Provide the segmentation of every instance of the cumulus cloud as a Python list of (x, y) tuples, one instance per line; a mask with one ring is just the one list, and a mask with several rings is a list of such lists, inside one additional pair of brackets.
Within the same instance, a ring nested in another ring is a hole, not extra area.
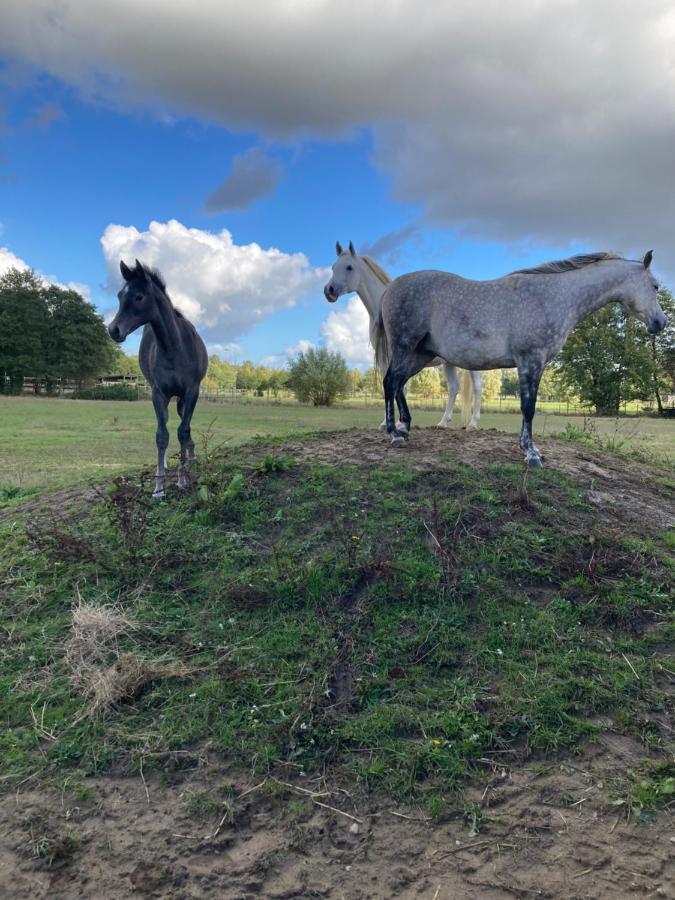
[(0, 247), (0, 276), (6, 273), (10, 268), (15, 268), (21, 270), (26, 270), (30, 268), (28, 264), (25, 261), (18, 257), (6, 247)]
[(283, 368), (299, 354), (307, 351), (307, 350), (315, 347), (314, 343), (307, 339), (301, 339), (295, 344), (284, 348), (283, 352), (270, 355), (262, 359), (260, 364), (272, 368)]
[(255, 147), (234, 157), (230, 172), (221, 185), (207, 196), (205, 203), (206, 209), (211, 212), (245, 208), (260, 199), (274, 192), (282, 176), (282, 165), (277, 161), (267, 156), (260, 148)]
[(187, 227), (174, 219), (165, 223), (151, 222), (146, 231), (139, 231), (135, 227), (111, 224), (105, 230), (101, 242), (112, 289), (118, 290), (122, 281), (119, 271), (120, 258), (132, 265), (136, 257), (149, 266), (158, 268), (164, 277), (172, 300), (194, 323), (199, 325), (211, 341), (229, 342), (247, 332), (258, 323), (274, 313), (294, 306), (303, 295), (320, 291), (329, 270), (313, 268), (303, 253), (288, 254), (274, 248), (263, 249), (258, 244), (236, 245), (227, 228), (217, 233)]
[(358, 296), (352, 296), (344, 306), (330, 313), (320, 329), (327, 349), (339, 352), (351, 366), (370, 367), (374, 362), (374, 352), (369, 340), (369, 316), (362, 302)]
[(420, 6), (418, 0), (376, 4), (345, 0), (338, 9), (329, 0), (263, 1), (243, 5), (237, 0), (204, 0), (199, 5), (166, 0), (158, 16), (156, 4), (117, 0), (99, 0), (95, 3), (57, 3), (53, 0), (24, 0), (4, 8), (0, 48), (7, 56), (45, 69), (90, 95), (127, 106), (142, 103), (156, 110), (188, 113), (232, 127), (252, 127), (266, 135), (344, 135), (363, 126), (373, 128), (375, 164), (391, 176), (395, 198), (421, 205), (429, 220), (478, 236), (508, 240), (583, 241), (598, 248), (666, 248), (675, 211), (672, 183), (675, 133), (675, 11), (670, 0), (647, 0), (638, 7), (626, 0), (513, 0), (464, 0)]

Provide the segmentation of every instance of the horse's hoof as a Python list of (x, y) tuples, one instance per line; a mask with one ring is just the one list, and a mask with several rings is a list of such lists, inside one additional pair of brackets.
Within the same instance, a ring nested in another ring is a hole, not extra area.
[(165, 492), (163, 491), (159, 492), (155, 491), (152, 495), (152, 499), (156, 501), (163, 500), (165, 497)]
[(387, 430), (387, 428), (386, 421), (379, 425), (379, 431), (383, 432)]
[(408, 435), (410, 430), (407, 425), (403, 422), (400, 421), (396, 423), (396, 430), (404, 434), (404, 435)]
[(466, 431), (476, 431), (478, 430), (477, 426), (473, 425), (467, 425), (465, 428)]
[(394, 447), (402, 447), (406, 445), (406, 440), (404, 436), (400, 435), (393, 435), (391, 439), (391, 445)]
[(543, 464), (540, 456), (532, 456), (527, 458), (527, 464), (529, 468), (539, 469), (543, 468)]
[(448, 422), (441, 421), (434, 427), (441, 429), (447, 429), (448, 427)]

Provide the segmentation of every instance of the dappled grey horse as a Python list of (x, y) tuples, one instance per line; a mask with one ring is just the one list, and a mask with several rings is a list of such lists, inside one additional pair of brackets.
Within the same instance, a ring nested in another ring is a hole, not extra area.
[(148, 269), (138, 259), (133, 270), (121, 260), (120, 269), (126, 283), (118, 295), (120, 307), (108, 330), (112, 339), (119, 343), (123, 342), (129, 334), (141, 325), (145, 325), (139, 349), (139, 365), (152, 390), (152, 399), (157, 420), (156, 438), (158, 457), (154, 499), (162, 499), (165, 493), (166, 451), (170, 440), (167, 427), (169, 402), (172, 397), (177, 397), (177, 408), (181, 421), (177, 431), (180, 447), (180, 467), (177, 485), (180, 489), (187, 486), (186, 462), (195, 458), (194, 443), (191, 436), (190, 423), (199, 396), (200, 384), (206, 373), (208, 362), (206, 347), (194, 327), (172, 304), (161, 276), (157, 271)]
[[(530, 467), (541, 467), (541, 455), (532, 438), (532, 424), (540, 379), (545, 365), (560, 351), (576, 323), (614, 300), (645, 323), (652, 335), (664, 329), (667, 320), (657, 301), (658, 285), (650, 269), (652, 250), (641, 261), (628, 260), (610, 252), (581, 255), (514, 272), (495, 280), (475, 281), (439, 271), (421, 271), (396, 278), (385, 290), (375, 336), (377, 360), (389, 362), (384, 380), (387, 429), (394, 445), (403, 445), (412, 421), (403, 391), (406, 382), (436, 356), (467, 369), (518, 368), (522, 419), (520, 443)], [(395, 399), (406, 431), (396, 428), (394, 413)]]
[[(337, 260), (333, 265), (331, 278), (324, 288), (324, 297), (333, 304), (343, 294), (356, 292), (364, 305), (369, 317), (369, 333), (371, 344), (375, 347), (375, 330), (380, 313), (382, 298), (386, 287), (392, 280), (370, 256), (359, 256), (350, 240), (348, 252), (343, 249), (340, 243), (336, 243)], [(476, 430), (480, 416), (482, 381), (482, 372), (464, 372), (462, 388), (462, 416), (467, 422), (467, 430)], [(442, 417), (437, 427), (445, 428), (451, 420), (459, 387), (457, 368), (436, 358), (427, 365), (434, 367), (443, 364), (448, 390), (448, 400)], [(387, 365), (383, 364), (380, 375), (385, 376)], [(386, 419), (380, 425), (381, 430), (386, 430)], [(469, 419), (469, 407), (472, 403), (472, 411)], [(397, 423), (397, 427), (401, 427), (402, 423)]]

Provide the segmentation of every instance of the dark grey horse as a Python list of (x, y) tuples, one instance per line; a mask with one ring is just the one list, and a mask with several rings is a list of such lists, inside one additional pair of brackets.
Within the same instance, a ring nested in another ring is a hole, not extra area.
[(659, 333), (665, 326), (667, 320), (657, 301), (658, 285), (650, 269), (652, 254), (650, 250), (641, 261), (629, 260), (608, 252), (583, 255), (514, 272), (496, 280), (475, 281), (439, 271), (422, 271), (398, 277), (386, 288), (376, 329), (376, 358), (389, 363), (384, 380), (387, 429), (395, 445), (404, 445), (407, 433), (396, 428), (393, 403), (396, 399), (402, 423), (409, 431), (411, 419), (403, 391), (406, 382), (436, 357), (471, 371), (516, 366), (519, 374), (522, 421), (520, 445), (530, 466), (541, 467), (541, 456), (532, 439), (532, 424), (540, 379), (545, 365), (560, 351), (574, 326), (588, 315), (615, 300), (645, 323), (651, 334)]
[(143, 374), (152, 387), (152, 398), (157, 420), (156, 438), (158, 457), (155, 488), (153, 499), (164, 498), (166, 455), (169, 439), (167, 425), (169, 400), (177, 396), (177, 408), (181, 421), (177, 431), (181, 449), (178, 488), (187, 487), (186, 462), (195, 458), (194, 443), (191, 437), (190, 423), (199, 395), (200, 383), (207, 371), (208, 357), (205, 345), (193, 326), (172, 304), (161, 276), (137, 261), (134, 270), (121, 261), (120, 269), (126, 283), (118, 295), (120, 306), (116, 316), (107, 328), (111, 338), (121, 344), (129, 334), (141, 325), (145, 325), (139, 351), (139, 363)]

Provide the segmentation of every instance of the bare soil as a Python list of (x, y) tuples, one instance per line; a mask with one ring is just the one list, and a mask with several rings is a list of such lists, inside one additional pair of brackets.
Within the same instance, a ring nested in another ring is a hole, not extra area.
[[(217, 762), (194, 758), (195, 768), (170, 771), (162, 777), (89, 779), (90, 798), (80, 801), (71, 789), (31, 790), (30, 782), (0, 800), (0, 897), (20, 900), (94, 898), (106, 900), (141, 897), (166, 898), (330, 898), (352, 900), (400, 898), (501, 900), (514, 897), (575, 898), (675, 897), (675, 828), (671, 816), (662, 811), (648, 824), (627, 816), (626, 807), (609, 803), (607, 788), (613, 765), (623, 767), (645, 756), (642, 745), (619, 736), (591, 746), (583, 758), (527, 767), (510, 767), (506, 761), (486, 760), (486, 777), (464, 800), (482, 806), (478, 833), (472, 835), (462, 815), (433, 821), (424, 810), (403, 807), (384, 797), (360, 803), (338, 787), (296, 777), (285, 783), (225, 771)], [(234, 789), (235, 823), (219, 822), (221, 809), (208, 817), (189, 811), (189, 798), (212, 789), (225, 778)]]

